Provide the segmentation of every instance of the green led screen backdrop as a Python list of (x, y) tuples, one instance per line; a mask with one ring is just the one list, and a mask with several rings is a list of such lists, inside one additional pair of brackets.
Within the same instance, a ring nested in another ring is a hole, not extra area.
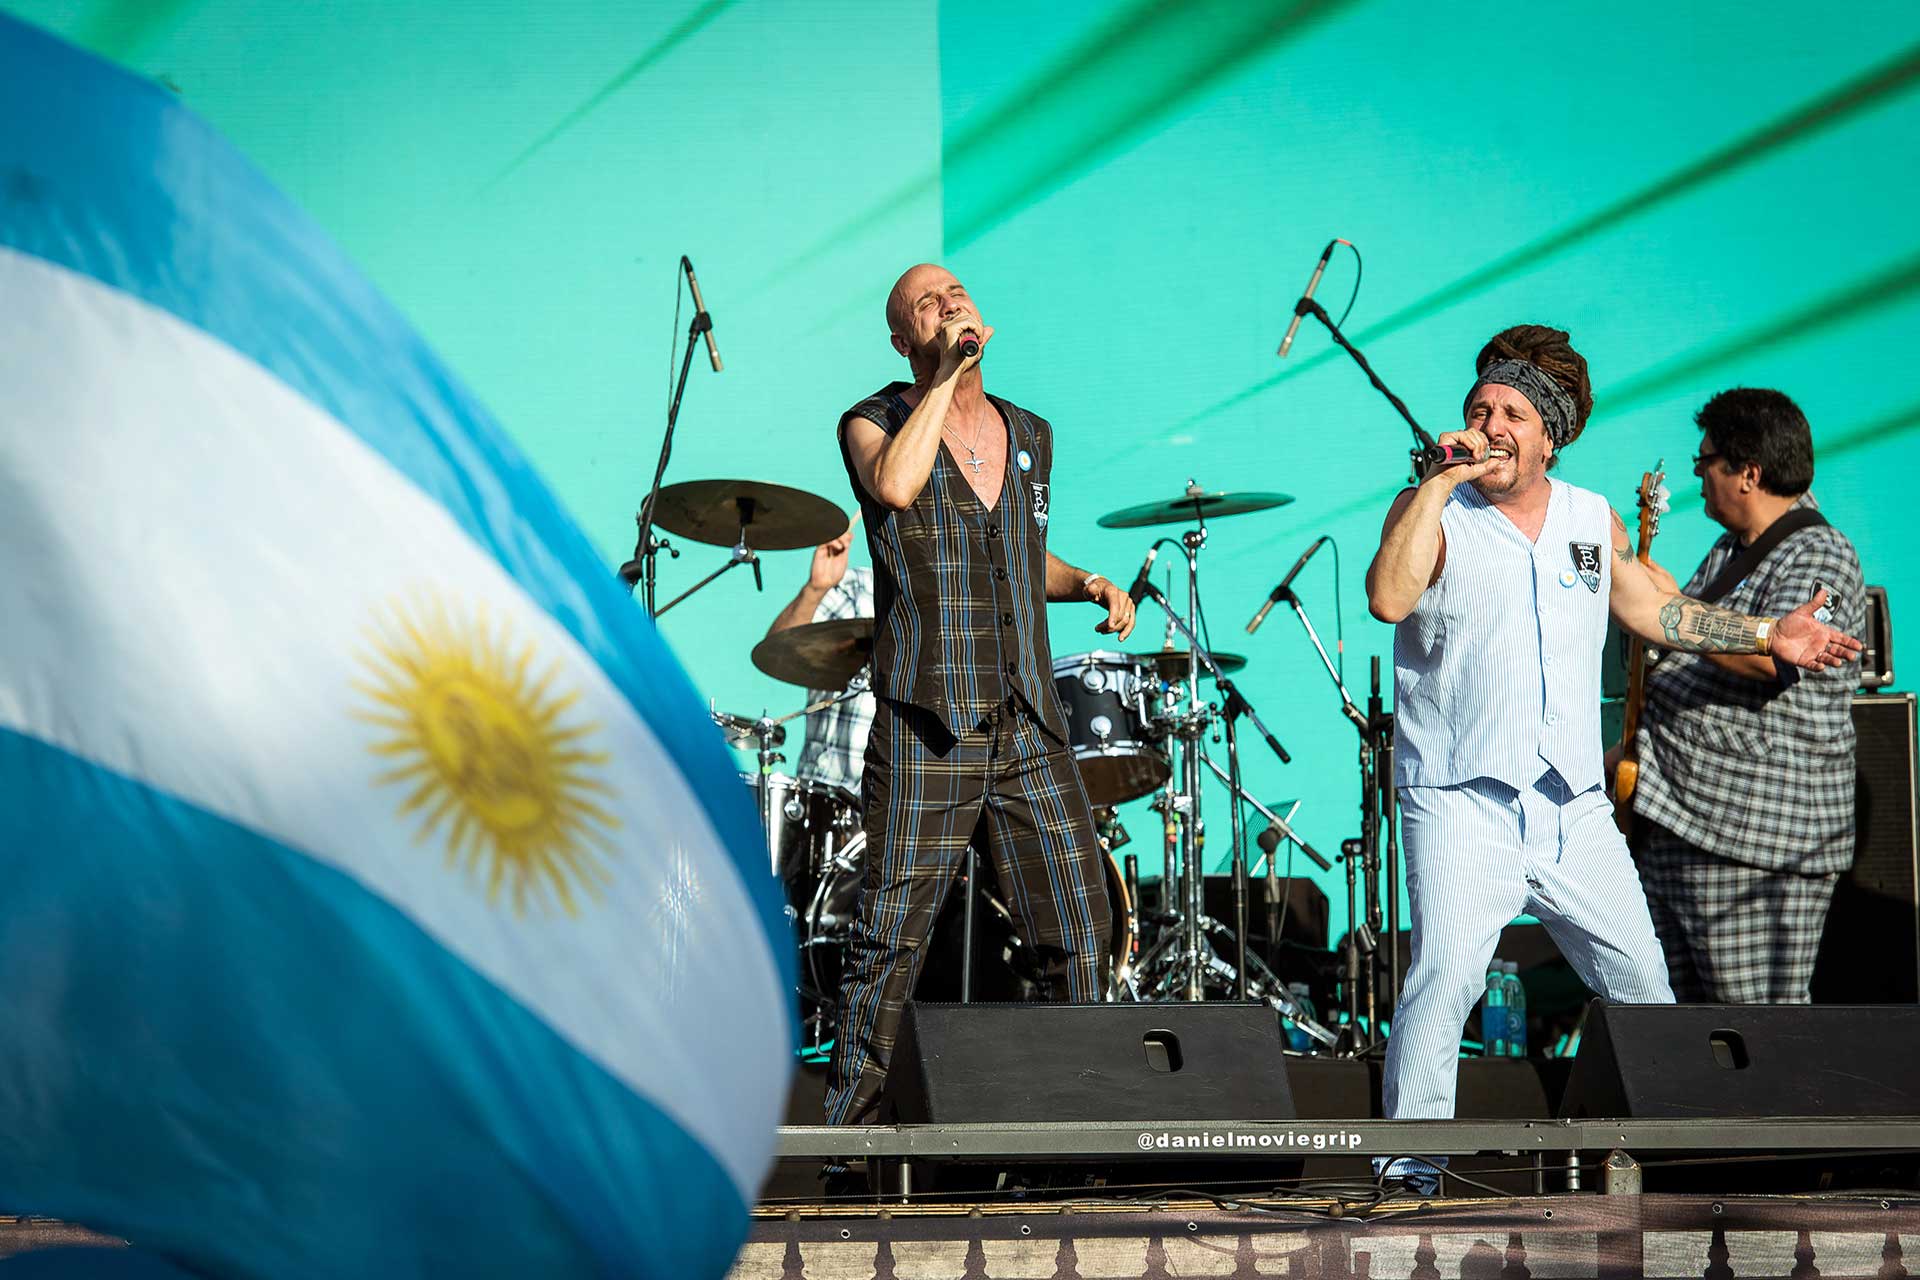
[[(950, 264), (995, 328), (987, 385), (1052, 419), (1057, 433), (1051, 544), (1062, 557), (1127, 582), (1153, 535), (1096, 528), (1102, 511), (1177, 495), (1186, 485), (1291, 492), (1291, 506), (1213, 523), (1200, 574), (1214, 641), (1252, 658), (1240, 683), (1296, 759), (1284, 767), (1255, 742), (1244, 755), (1249, 787), (1266, 800), (1300, 799), (1299, 831), (1329, 853), (1358, 830), (1356, 739), (1298, 620), (1282, 608), (1250, 639), (1241, 627), (1294, 557), (1322, 532), (1338, 542), (1303, 573), (1298, 589), (1330, 649), (1344, 622), (1346, 681), (1364, 701), (1369, 657), (1390, 654), (1391, 631), (1367, 618), (1362, 577), (1410, 443), (1404, 423), (1311, 323), (1284, 365), (1273, 353), (1316, 254), (1335, 235), (1359, 245), (1366, 273), (1347, 331), (1430, 431), (1454, 427), (1476, 349), (1494, 330), (1523, 321), (1565, 326), (1591, 363), (1597, 410), (1558, 474), (1607, 494), (1630, 518), (1639, 474), (1664, 456), (1677, 496), (1655, 554), (1684, 580), (1715, 535), (1688, 472), (1694, 408), (1728, 385), (1775, 385), (1799, 400), (1815, 427), (1818, 498), (1903, 616), (1920, 594), (1912, 463), (1920, 432), (1920, 4), (1883, 0), (1821, 11), (1790, 3), (1454, 5), (1402, 2), (888, 0), (466, 0), (0, 0), (7, 9), (173, 87), (323, 222), (500, 416), (616, 567), (629, 556), (676, 362), (675, 263), (696, 262), (727, 369), (695, 363), (667, 479), (772, 479), (853, 506), (833, 439), (838, 412), (905, 369), (886, 343), (882, 300), (897, 272), (921, 259)], [(807, 572), (805, 551), (767, 555), (765, 595), (738, 569), (660, 623), (694, 677), (723, 710), (789, 712), (802, 696), (752, 669), (747, 652)], [(1050, 620), (1057, 655), (1107, 648), (1092, 607), (1055, 605)], [(683, 556), (662, 563), (663, 600), (719, 565), (726, 552), (677, 539)], [(1157, 820), (1138, 803), (1122, 810), (1146, 871), (1158, 868)], [(1338, 315), (1355, 279), (1343, 252), (1318, 295)], [(1225, 792), (1212, 789), (1209, 863), (1227, 858)], [(1149, 605), (1129, 648), (1158, 647), (1162, 622)]]

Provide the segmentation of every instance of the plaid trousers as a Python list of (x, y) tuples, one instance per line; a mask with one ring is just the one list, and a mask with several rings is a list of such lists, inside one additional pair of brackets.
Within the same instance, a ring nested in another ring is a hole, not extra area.
[(1838, 878), (1838, 873), (1806, 875), (1748, 866), (1711, 854), (1643, 816), (1636, 842), (1640, 872), (1655, 926), (1662, 943), (1676, 997), (1683, 1002), (1742, 1004), (1805, 1003), (1827, 912)]
[(829, 1123), (855, 1123), (870, 1118), (878, 1105), (902, 1011), (920, 972), (924, 945), (977, 830), (1004, 891), (1015, 929), (1041, 963), (1042, 991), (1050, 1000), (1099, 1001), (1106, 995), (1110, 908), (1088, 802), (1070, 751), (1047, 735), (1024, 704), (1010, 699), (957, 741), (934, 714), (916, 706), (881, 697), (867, 746), (863, 790), (867, 854), (861, 898), (847, 951), (839, 1007), (839, 1033), (825, 1105)]

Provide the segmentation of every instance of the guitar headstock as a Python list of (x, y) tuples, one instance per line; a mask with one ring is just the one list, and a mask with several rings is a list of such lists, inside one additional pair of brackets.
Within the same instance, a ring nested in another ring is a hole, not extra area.
[(1643, 549), (1657, 532), (1660, 518), (1670, 510), (1671, 494), (1667, 486), (1663, 459), (1650, 471), (1644, 473), (1637, 497), (1640, 514), (1640, 545)]

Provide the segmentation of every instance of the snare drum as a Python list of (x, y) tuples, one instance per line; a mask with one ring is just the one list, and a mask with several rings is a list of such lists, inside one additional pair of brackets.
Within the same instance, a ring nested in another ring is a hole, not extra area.
[(1146, 795), (1165, 783), (1171, 769), (1163, 752), (1148, 737), (1148, 695), (1158, 684), (1152, 669), (1135, 656), (1106, 650), (1055, 658), (1053, 665), (1054, 683), (1066, 713), (1069, 742), (1092, 806), (1111, 806)]

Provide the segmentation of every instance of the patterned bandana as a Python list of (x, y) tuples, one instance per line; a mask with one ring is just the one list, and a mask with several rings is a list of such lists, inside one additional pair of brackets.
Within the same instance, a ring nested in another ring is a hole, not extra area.
[(1556, 449), (1564, 448), (1576, 433), (1575, 419), (1576, 413), (1572, 397), (1555, 381), (1530, 362), (1516, 359), (1507, 359), (1492, 364), (1480, 375), (1466, 399), (1468, 406), (1481, 386), (1495, 384), (1511, 387), (1522, 392), (1539, 413), (1549, 437)]

